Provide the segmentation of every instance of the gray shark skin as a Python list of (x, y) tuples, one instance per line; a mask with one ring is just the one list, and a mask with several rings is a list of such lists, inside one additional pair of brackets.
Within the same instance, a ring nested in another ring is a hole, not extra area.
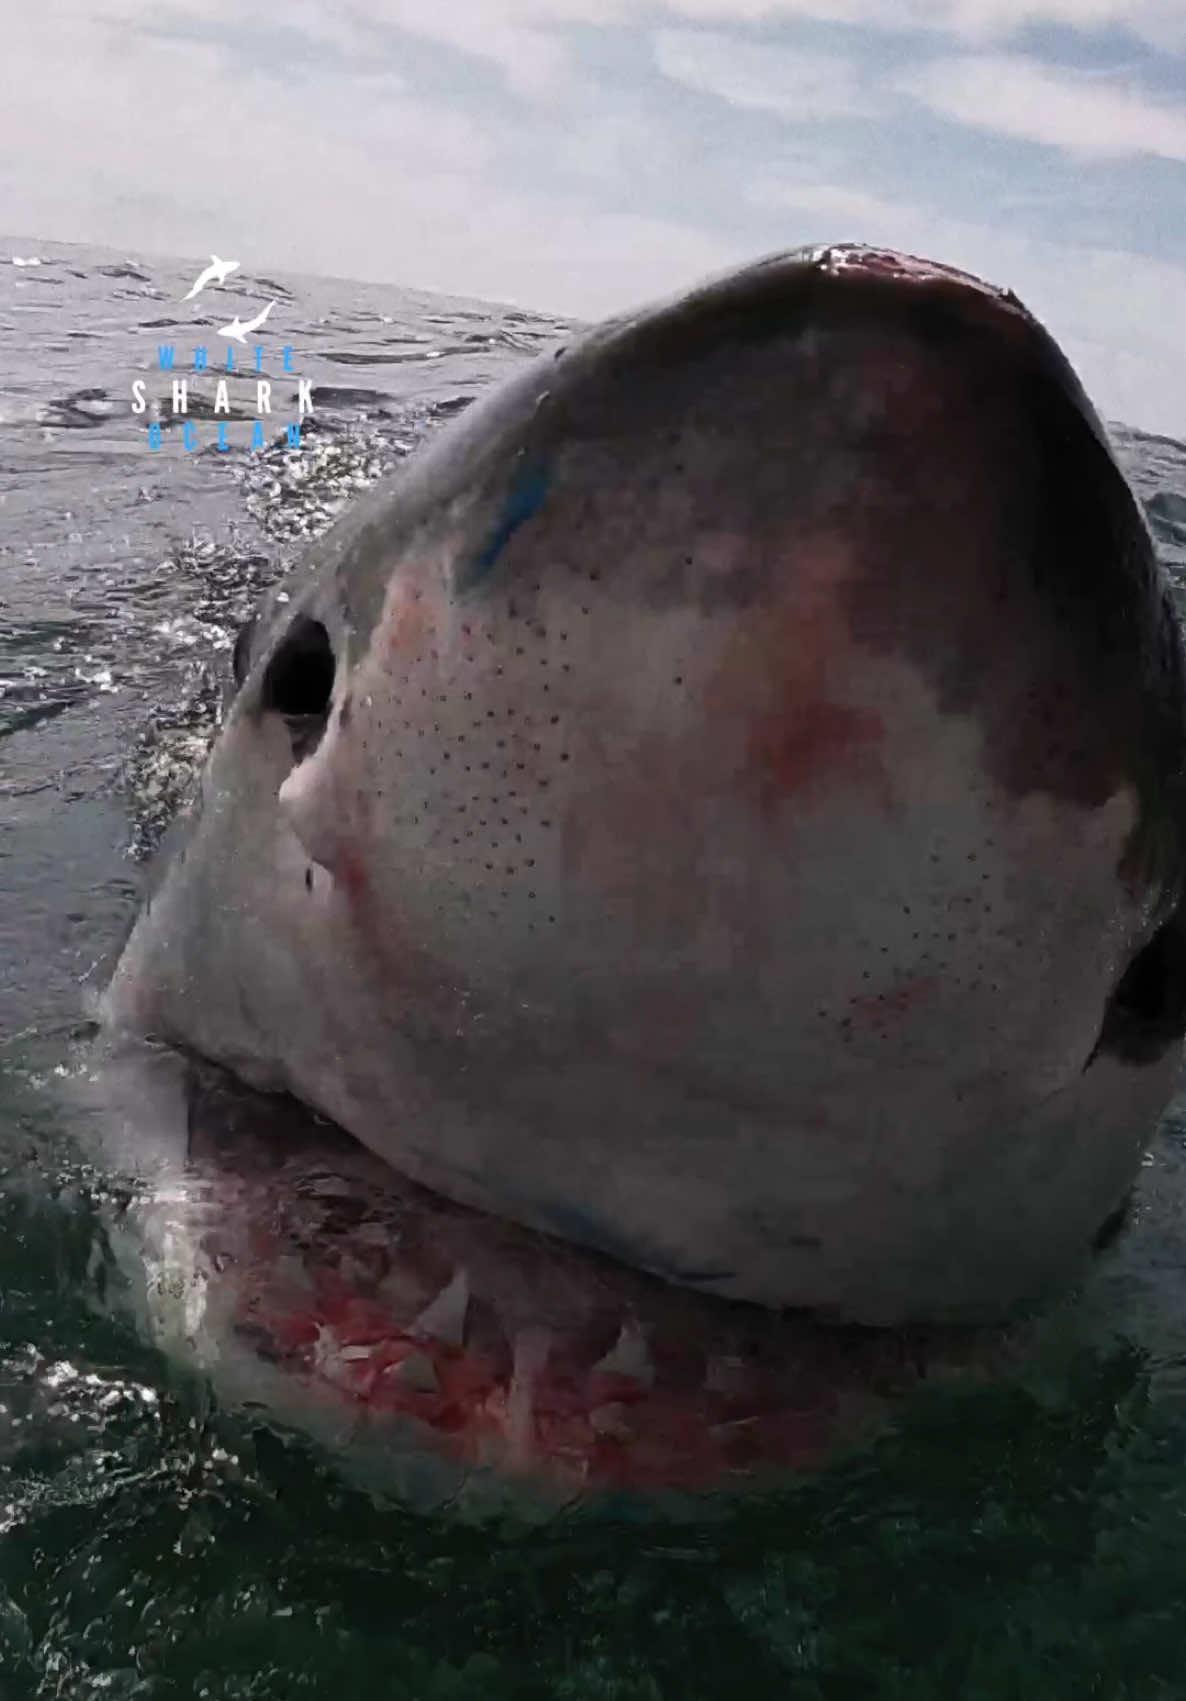
[(179, 1044), (324, 1113), (417, 1184), (705, 1292), (873, 1324), (995, 1318), (1068, 1277), (1125, 1196), (1176, 1078), (1186, 1017), (1183, 647), (1146, 528), (1078, 381), (1048, 335), (1011, 296), (947, 268), (883, 252), (842, 246), (778, 256), (592, 333), (488, 393), (327, 535), (238, 649), (238, 689), (183, 843), (136, 926), (103, 1002), (106, 1025)]

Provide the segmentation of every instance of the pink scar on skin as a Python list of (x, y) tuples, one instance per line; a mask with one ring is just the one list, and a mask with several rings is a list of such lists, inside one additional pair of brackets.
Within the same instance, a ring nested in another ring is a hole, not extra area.
[(435, 616), (421, 590), (402, 586), (397, 597), (392, 598), (386, 614), (386, 637), (389, 650), (401, 656), (423, 653), (428, 648), (428, 641), (435, 632)]
[(743, 727), (740, 779), (768, 820), (790, 799), (836, 786), (864, 786), (874, 791), (886, 809), (891, 808), (891, 790), (880, 752), (886, 730), (880, 715), (868, 706), (832, 700), (828, 682), (849, 662), (853, 641), (841, 594), (853, 571), (849, 553), (840, 540), (828, 535), (805, 539), (796, 546), (791, 594), (773, 607), (760, 607), (724, 641), (722, 653), (706, 687), (704, 706), (710, 726)]
[(874, 711), (825, 701), (797, 702), (759, 719), (752, 725), (747, 754), (749, 771), (758, 781), (760, 805), (765, 815), (773, 814), (781, 803), (811, 787), (841, 783), (878, 783), (883, 771), (876, 753), (884, 735), (883, 721)]
[(344, 845), (339, 848), (334, 860), (332, 872), (335, 879), (352, 899), (360, 899), (366, 895), (369, 884), (367, 872), (361, 853), (353, 845)]

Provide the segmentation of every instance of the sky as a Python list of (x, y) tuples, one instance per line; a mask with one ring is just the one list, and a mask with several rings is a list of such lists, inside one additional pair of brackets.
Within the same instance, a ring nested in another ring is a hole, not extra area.
[(888, 245), (964, 267), (1014, 289), (1061, 341), (1106, 416), (1186, 437), (1186, 0), (667, 0), (287, 0), (38, 0), (8, 7), (0, 36), (0, 230), (16, 235), (109, 244), (130, 253), (235, 257), (246, 270), (276, 268), (386, 281), (591, 318), (624, 309), (764, 254), (806, 243), (852, 240)]

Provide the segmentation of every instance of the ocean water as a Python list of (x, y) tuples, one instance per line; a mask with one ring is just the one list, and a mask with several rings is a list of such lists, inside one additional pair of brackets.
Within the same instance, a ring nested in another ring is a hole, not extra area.
[[(135, 1215), (136, 1183), (96, 1162), (84, 1136), (88, 1001), (131, 922), (145, 857), (160, 837), (214, 726), (228, 650), (258, 595), (351, 498), (512, 365), (563, 336), (566, 323), (485, 304), (323, 279), (241, 277), (234, 295), (183, 301), (194, 266), (4, 238), (0, 264), (0, 1701), (34, 1697), (518, 1697), (696, 1701), (702, 1697), (1088, 1698), (1186, 1696), (1181, 1580), (1186, 1573), (1186, 1100), (1167, 1116), (1145, 1169), (1132, 1220), (1079, 1286), (1034, 1321), (1026, 1350), (987, 1374), (925, 1377), (877, 1435), (801, 1482), (712, 1504), (582, 1503), (526, 1519), (515, 1504), (476, 1518), (453, 1496), (419, 1496), (360, 1464), (354, 1437), (303, 1426), (178, 1345), (129, 1301), (127, 1219)], [(171, 417), (158, 346), (173, 343), (179, 371), (219, 327), (226, 298), (245, 318), (271, 301), (265, 367), (275, 401), (262, 452), (249, 453), (255, 370), (235, 380), (225, 453), (201, 383), (191, 451)], [(1186, 446), (1115, 426), (1119, 456), (1148, 510), (1170, 574), (1186, 593)], [(283, 441), (303, 377), (314, 381), (316, 410), (297, 452)], [(132, 412), (134, 379), (164, 411)]]

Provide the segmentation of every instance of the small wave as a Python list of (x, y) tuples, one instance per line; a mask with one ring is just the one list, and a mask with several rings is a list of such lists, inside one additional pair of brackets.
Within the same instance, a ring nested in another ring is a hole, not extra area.
[(106, 390), (92, 387), (79, 390), (65, 397), (57, 398), (41, 411), (39, 418), (41, 423), (68, 429), (85, 429), (98, 427), (110, 419), (130, 413), (130, 402), (112, 399)]
[(101, 265), (96, 268), (97, 274), (113, 279), (137, 281), (144, 283), (151, 282), (150, 276), (130, 263), (115, 265)]
[[(391, 346), (408, 348), (408, 339), (396, 339), (383, 350), (330, 350), (320, 351), (324, 358), (349, 366), (416, 363), (432, 358), (440, 358), (444, 351), (429, 344), (421, 344), (412, 352), (388, 352)], [(463, 348), (449, 352), (466, 352)]]
[(254, 283), (261, 288), (279, 295), (289, 300), (294, 299), (292, 291), (274, 280), (261, 276), (253, 279)]
[(1164, 541), (1181, 544), (1186, 543), (1186, 495), (1169, 489), (1156, 492), (1145, 501), (1145, 509), (1155, 534)]
[(316, 400), (319, 406), (327, 408), (342, 407), (379, 407), (387, 403), (393, 403), (396, 399), (387, 392), (360, 387), (325, 385), (317, 385), (315, 390)]
[(6, 699), (0, 700), (0, 738), (31, 730), (41, 723), (55, 719), (75, 704), (80, 699), (76, 696), (47, 698), (24, 705), (17, 703), (10, 705)]

